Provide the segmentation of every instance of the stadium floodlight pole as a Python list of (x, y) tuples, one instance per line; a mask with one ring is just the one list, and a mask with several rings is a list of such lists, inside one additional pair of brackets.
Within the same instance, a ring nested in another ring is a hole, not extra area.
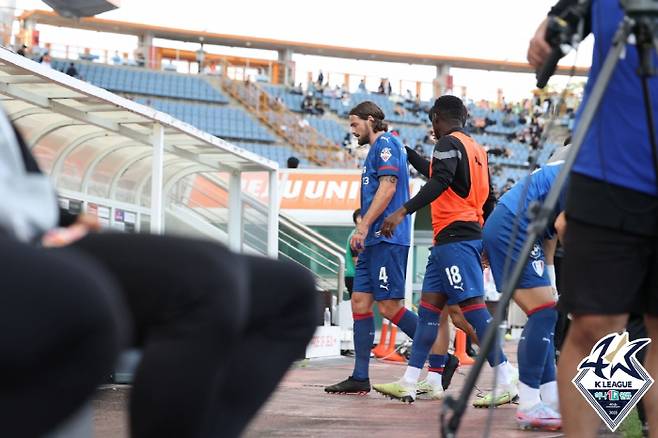
[(640, 67), (639, 71), (643, 84), (642, 88), (654, 157), (656, 162), (656, 142), (651, 103), (647, 80), (654, 73), (650, 55), (656, 50), (654, 18), (639, 12), (635, 18), (625, 15), (613, 39), (613, 45), (606, 58), (587, 102), (584, 108), (562, 171), (558, 175), (543, 204), (534, 203), (529, 209), (533, 218), (520, 253), (520, 257), (503, 287), (502, 294), (494, 316), (482, 341), (479, 355), (468, 376), (458, 400), (448, 396), (444, 401), (440, 415), (440, 431), (442, 436), (450, 438), (455, 437), (462, 417), (467, 407), (469, 399), (488, 354), (495, 342), (498, 327), (504, 318), (507, 307), (517, 286), (534, 244), (538, 238), (542, 236), (568, 178), (582, 144), (601, 102), (617, 64), (625, 48), (627, 40), (631, 34), (635, 34), (637, 47), (640, 55)]

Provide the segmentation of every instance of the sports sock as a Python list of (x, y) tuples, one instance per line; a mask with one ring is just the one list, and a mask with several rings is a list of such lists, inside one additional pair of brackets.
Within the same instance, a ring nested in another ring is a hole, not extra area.
[(533, 388), (527, 385), (520, 381), (519, 386), (519, 409), (527, 409), (531, 408), (537, 404), (541, 402), (540, 397), (540, 390), (537, 388)]
[(402, 307), (390, 320), (399, 327), (409, 338), (413, 339), (415, 335), (417, 327), (418, 321), (418, 315), (404, 307)]
[[(553, 330), (557, 319), (557, 313), (552, 302), (549, 306), (541, 306), (528, 312), (528, 319), (522, 333), (518, 348), (519, 373), (520, 381), (525, 385), (536, 390), (538, 395), (546, 363), (547, 355), (550, 354), (552, 344), (550, 334)], [(520, 402), (527, 404), (523, 400), (520, 393)]]
[(355, 356), (354, 369), (352, 377), (357, 380), (365, 380), (369, 378), (369, 373), (368, 373), (370, 354), (374, 339), (375, 333), (373, 312), (362, 314), (353, 313), (353, 321), (354, 319), (353, 329)]
[(421, 300), (419, 308), (418, 321), (418, 326), (413, 341), (411, 355), (408, 362), (410, 367), (422, 369), (428, 356), (430, 350), (435, 340), (438, 330), (440, 313), (440, 309), (426, 302)]
[(540, 385), (540, 393), (542, 401), (550, 407), (559, 412), (559, 399), (556, 378), (554, 331), (551, 331), (549, 337), (551, 340), (551, 344), (546, 359)]
[[(483, 340), (487, 329), (492, 318), (484, 303), (483, 303), (466, 306), (461, 309), (464, 316), (470, 325), (475, 329), (477, 337), (481, 341)], [(486, 357), (489, 365), (493, 367), (507, 361), (507, 359), (500, 346), (500, 343), (495, 343), (493, 347)]]
[(447, 359), (447, 355), (430, 354), (428, 360), (429, 360), (429, 364), (427, 377), (427, 381), (431, 384), (435, 386), (442, 386), (442, 376)]

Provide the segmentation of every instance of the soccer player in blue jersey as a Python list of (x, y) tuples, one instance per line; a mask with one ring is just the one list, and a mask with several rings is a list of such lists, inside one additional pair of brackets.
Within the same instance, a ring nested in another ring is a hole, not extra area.
[[(466, 324), (472, 326), (478, 338), (482, 338), (488, 327), (491, 317), (483, 300), (484, 286), (481, 261), (482, 245), (482, 225), (495, 206), (495, 198), (490, 182), (486, 152), (464, 129), (468, 111), (459, 97), (446, 95), (438, 98), (430, 111), (429, 116), (438, 139), (430, 162), (411, 150), (407, 151), (410, 163), (429, 180), (416, 195), (383, 221), (382, 232), (385, 236), (396, 232), (399, 225), (412, 213), (429, 204), (431, 209), (434, 243), (426, 269), (418, 315), (419, 320), (408, 366), (402, 378), (394, 382), (373, 385), (377, 392), (405, 402), (413, 402), (419, 390), (426, 398), (439, 399), (443, 398), (442, 375), (448, 357), (439, 351), (429, 356), (446, 305), (458, 305)], [(516, 369), (510, 365), (500, 346), (488, 352), (487, 359), (501, 385), (496, 392), (487, 394), (474, 404), (479, 407), (509, 403), (516, 395)], [(426, 381), (419, 382), (420, 374), (428, 358), (430, 364)]]
[[(517, 422), (521, 428), (536, 428), (555, 431), (561, 427), (561, 417), (558, 411), (558, 397), (555, 362), (554, 329), (557, 319), (554, 290), (545, 262), (546, 258), (541, 246), (545, 239), (551, 239), (556, 235), (552, 221), (544, 235), (535, 243), (514, 295), (514, 300), (528, 316), (517, 350), (519, 370), (519, 404), (516, 415)], [(484, 245), (497, 287), (501, 290), (521, 251), (530, 223), (527, 212), (532, 203), (544, 201), (556, 177), (562, 168), (564, 161), (554, 161), (521, 180), (500, 198), (497, 206), (484, 225), (483, 235)], [(564, 208), (564, 192), (555, 213), (556, 217)]]
[(384, 218), (402, 206), (409, 198), (409, 178), (407, 166), (407, 156), (404, 146), (388, 132), (383, 111), (374, 102), (364, 101), (353, 108), (348, 115), (351, 131), (361, 146), (369, 144), (370, 148), (364, 164), (361, 187), (361, 204), (362, 220), (357, 226), (350, 243), (359, 254), (355, 272), (352, 300), (355, 363), (352, 375), (343, 381), (325, 388), (328, 393), (367, 393), (371, 389), (368, 372), (370, 353), (374, 340), (375, 330), (372, 309), (373, 303), (377, 302), (379, 312), (398, 326), (410, 338), (414, 337), (418, 319), (416, 314), (406, 309), (403, 305), (407, 262), (411, 233), (409, 216), (404, 220), (391, 236), (383, 236), (380, 230)]
[[(564, 245), (565, 255), (562, 272), (561, 307), (572, 316), (567, 336), (561, 349), (558, 370), (558, 382), (564, 433), (569, 437), (588, 438), (598, 435), (600, 419), (572, 382), (583, 358), (589, 355), (593, 346), (605, 335), (623, 330), (630, 314), (643, 314), (649, 338), (655, 341), (658, 337), (658, 170), (655, 150), (650, 139), (658, 126), (655, 110), (658, 106), (658, 81), (650, 75), (645, 89), (637, 70), (645, 62), (638, 52), (639, 38), (629, 39), (609, 81), (583, 141), (570, 176), (565, 213), (567, 220), (556, 226), (558, 233), (565, 233)], [(594, 86), (604, 69), (606, 57), (610, 52), (625, 14), (622, 8), (627, 3), (616, 0), (596, 0), (589, 3), (584, 35), (591, 30), (594, 40), (592, 61), (582, 103), (575, 119), (576, 131), (584, 120), (584, 109), (593, 95)], [(545, 44), (547, 20), (543, 20), (530, 45), (527, 59), (538, 69), (550, 53), (551, 47)], [(643, 395), (651, 436), (658, 432), (658, 385), (654, 385)], [(652, 343), (646, 353), (645, 366), (649, 375), (658, 376), (658, 348)], [(559, 0), (548, 15), (559, 15), (579, 0)], [(649, 129), (645, 109), (653, 107), (653, 129)], [(654, 50), (650, 64), (655, 66), (657, 58)], [(650, 95), (651, 107), (643, 101)]]

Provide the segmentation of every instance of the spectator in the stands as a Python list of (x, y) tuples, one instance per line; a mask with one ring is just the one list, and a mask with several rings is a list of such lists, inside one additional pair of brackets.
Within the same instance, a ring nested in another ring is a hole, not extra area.
[(257, 71), (256, 80), (257, 82), (266, 83), (270, 81), (269, 75), (267, 74), (266, 73), (264, 69), (258, 67)]
[(111, 60), (114, 65), (121, 65), (122, 63), (122, 59), (118, 51), (116, 51), (111, 59)]
[(393, 111), (394, 113), (395, 114), (401, 117), (404, 117), (406, 113), (406, 111), (404, 107), (400, 102), (396, 103)]
[(271, 106), (272, 108), (275, 112), (279, 112), (283, 110), (285, 105), (283, 100), (281, 96), (276, 96), (272, 102), (271, 100)]
[(512, 178), (508, 178), (504, 186), (502, 187), (501, 192), (501, 196), (504, 194), (514, 186), (515, 182), (516, 181)]
[(301, 82), (296, 86), (298, 87), (294, 87), (291, 91), (292, 94), (303, 95), (303, 87)]
[(407, 89), (406, 92), (405, 101), (411, 103), (415, 102), (414, 101), (413, 95), (410, 89)]
[(377, 93), (380, 94), (385, 94), (385, 88), (384, 79), (382, 79), (378, 87)]
[(73, 62), (70, 62), (70, 63), (66, 71), (64, 72), (68, 75), (72, 77), (77, 78), (79, 77), (79, 74)]
[(301, 109), (303, 113), (313, 114), (314, 109), (313, 106), (313, 99), (312, 94), (307, 94), (302, 101), (301, 105)]
[(350, 132), (346, 132), (342, 142), (343, 147), (347, 148), (351, 146), (352, 140), (352, 135)]
[(79, 54), (79, 59), (82, 60), (89, 61), (93, 61), (98, 58), (98, 56), (91, 53), (90, 49), (88, 48), (84, 48), (84, 52)]
[(323, 102), (322, 98), (319, 98), (315, 99), (314, 109), (313, 113), (319, 116), (323, 116), (325, 112), (324, 102)]
[(344, 108), (347, 108), (352, 106), (351, 101), (351, 97), (349, 92), (345, 91), (344, 90), (341, 99), (341, 103)]
[(392, 87), (390, 82), (387, 78), (386, 83), (387, 85), (386, 90), (386, 94), (389, 96), (393, 95), (392, 94)]
[(418, 114), (421, 110), (421, 102), (420, 97), (417, 93), (410, 110), (416, 117)]
[(322, 88), (324, 83), (324, 75), (322, 71), (323, 70), (320, 70), (316, 81), (318, 88)]
[(433, 144), (436, 142), (436, 138), (435, 138), (433, 129), (431, 128), (429, 128), (423, 139), (423, 143), (426, 144)]
[(51, 57), (48, 52), (41, 58), (41, 64), (47, 67), (52, 68), (51, 59)]
[(26, 45), (24, 43), (17, 51), (16, 53), (19, 55), (24, 56), (26, 56), (27, 50), (28, 49)]
[[(138, 67), (144, 67), (146, 63), (145, 57), (144, 53), (140, 50), (137, 50), (135, 57), (136, 62)], [(202, 61), (201, 61), (199, 65), (202, 65)]]
[(287, 159), (287, 168), (292, 169), (298, 168), (300, 163), (299, 159), (293, 156), (292, 156)]

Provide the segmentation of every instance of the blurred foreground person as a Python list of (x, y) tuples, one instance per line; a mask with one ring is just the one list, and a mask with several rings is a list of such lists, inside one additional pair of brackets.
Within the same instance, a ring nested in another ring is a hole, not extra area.
[[(316, 293), (312, 277), (301, 267), (264, 258), (241, 256), (211, 242), (168, 236), (95, 233), (99, 224), (89, 215), (60, 215), (58, 229), (55, 193), (19, 136), (2, 114), (0, 127), (0, 191), (4, 200), (0, 208), (0, 261), (4, 283), (1, 298), (0, 368), (6, 380), (0, 393), (0, 423), (6, 436), (37, 437), (54, 428), (91, 396), (96, 385), (110, 373), (120, 349), (130, 346), (142, 347), (143, 357), (136, 374), (130, 400), (130, 428), (132, 437), (197, 437), (238, 436), (295, 359), (301, 357), (315, 327)], [(256, 352), (268, 360), (252, 360)]]

